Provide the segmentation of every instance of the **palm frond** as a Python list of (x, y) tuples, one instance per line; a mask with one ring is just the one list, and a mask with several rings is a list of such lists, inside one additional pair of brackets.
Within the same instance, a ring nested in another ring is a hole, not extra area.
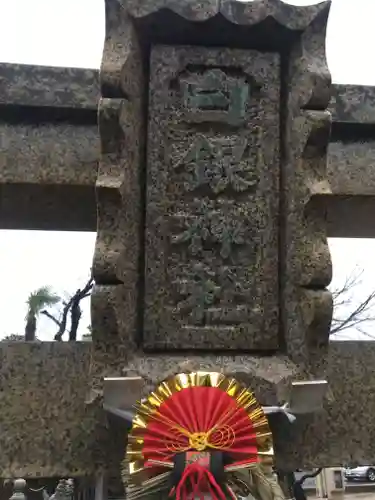
[(27, 300), (28, 311), (26, 317), (29, 317), (31, 315), (35, 316), (39, 314), (45, 307), (51, 306), (57, 304), (61, 300), (59, 296), (53, 293), (50, 287), (46, 286), (43, 286), (30, 294)]

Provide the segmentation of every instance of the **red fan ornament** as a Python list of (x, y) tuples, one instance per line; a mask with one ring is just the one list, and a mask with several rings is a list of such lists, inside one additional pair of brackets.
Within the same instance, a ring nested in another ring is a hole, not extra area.
[[(208, 494), (213, 500), (225, 500), (228, 496), (236, 498), (233, 489), (234, 484), (230, 484), (227, 473), (248, 468), (257, 463), (266, 461), (270, 463), (273, 457), (272, 436), (266, 416), (252, 393), (235, 380), (215, 372), (195, 372), (187, 374), (179, 374), (163, 382), (143, 401), (137, 405), (137, 411), (128, 440), (127, 455), (127, 478), (129, 498), (136, 498), (160, 489), (169, 487), (169, 496), (175, 496), (177, 500), (188, 500)], [(167, 486), (172, 477), (176, 482), (172, 487)]]

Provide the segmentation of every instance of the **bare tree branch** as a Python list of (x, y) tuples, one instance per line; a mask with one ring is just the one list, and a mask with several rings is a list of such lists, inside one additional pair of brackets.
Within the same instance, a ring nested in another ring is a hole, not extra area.
[[(361, 326), (366, 323), (375, 321), (375, 310), (373, 310), (375, 303), (375, 290), (368, 295), (365, 299), (361, 301), (356, 305), (355, 294), (355, 290), (362, 282), (361, 278), (363, 274), (363, 270), (355, 269), (346, 279), (342, 286), (332, 291), (334, 306), (334, 312), (331, 327), (331, 335), (341, 334), (349, 329), (355, 329), (364, 334)], [(348, 313), (341, 313), (344, 305), (346, 310), (353, 304), (352, 310)], [(367, 336), (374, 338), (371, 334), (366, 333)]]
[(40, 314), (43, 315), (44, 315), (50, 319), (59, 327), (60, 327), (60, 321), (56, 318), (48, 311), (46, 310), (42, 310)]
[(54, 339), (57, 341), (61, 341), (62, 337), (66, 330), (67, 326), (67, 321), (68, 313), (72, 303), (73, 299), (73, 296), (67, 303), (63, 303), (65, 304), (63, 310), (62, 317), (58, 331), (55, 336)]
[(58, 330), (54, 338), (57, 341), (61, 341), (64, 334), (67, 330), (68, 317), (69, 311), (71, 320), (69, 335), (69, 341), (75, 341), (77, 337), (78, 326), (82, 315), (82, 311), (79, 303), (84, 299), (90, 296), (94, 284), (94, 280), (91, 276), (83, 289), (79, 289), (66, 301), (62, 301), (63, 307), (61, 319), (57, 319), (54, 315), (45, 310), (40, 313), (44, 315), (53, 321), (58, 326)]
[(76, 341), (78, 327), (82, 312), (80, 305), (81, 300), (82, 300), (90, 295), (94, 284), (93, 278), (90, 278), (83, 289), (78, 289), (72, 298), (71, 311), (71, 329), (69, 335), (69, 341)]

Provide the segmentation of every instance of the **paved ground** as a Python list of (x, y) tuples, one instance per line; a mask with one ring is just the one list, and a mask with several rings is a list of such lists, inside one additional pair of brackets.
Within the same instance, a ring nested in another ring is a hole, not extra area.
[(375, 498), (375, 491), (370, 491), (372, 492), (354, 493), (347, 493), (346, 492), (345, 497), (349, 497), (353, 500), (374, 500)]
[(358, 489), (359, 487), (363, 488), (367, 488), (371, 489), (372, 488), (375, 492), (375, 483), (367, 482), (346, 482), (346, 489), (355, 488), (353, 489), (357, 488)]
[(344, 496), (342, 497), (346, 499), (357, 500), (375, 500), (375, 491), (370, 491), (362, 493), (358, 493), (348, 492), (346, 491)]
[[(346, 492), (345, 495), (336, 495), (332, 498), (335, 500), (335, 499), (339, 500), (343, 499), (348, 500), (375, 500), (375, 491), (370, 491), (372, 492)], [(309, 496), (308, 498), (312, 500), (321, 500), (314, 496)]]

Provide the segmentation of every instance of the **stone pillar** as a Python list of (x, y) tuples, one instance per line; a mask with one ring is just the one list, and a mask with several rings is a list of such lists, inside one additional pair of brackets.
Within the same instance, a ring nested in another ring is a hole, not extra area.
[(319, 372), (319, 367), (328, 346), (333, 303), (331, 294), (326, 288), (332, 279), (332, 267), (326, 232), (326, 211), (321, 195), (331, 193), (327, 177), (327, 151), (331, 128), (331, 115), (327, 110), (331, 93), (331, 80), (326, 61), (325, 46), (326, 26), (331, 2), (324, 2), (317, 5), (308, 7), (294, 7), (295, 13), (300, 12), (301, 16), (296, 15), (302, 29), (297, 39), (292, 43), (285, 68), (284, 115), (282, 112), (281, 147), (281, 215), (279, 256), (280, 264), (280, 295), (281, 329), (285, 349), (289, 357), (298, 363), (309, 365), (312, 371)]
[(146, 96), (142, 56), (133, 22), (118, 1), (106, 2), (106, 40), (101, 72), (101, 96), (98, 113), (101, 151), (96, 187), (98, 222), (97, 238), (94, 257), (93, 272), (96, 284), (92, 297), (92, 316), (93, 338), (96, 365), (100, 375), (117, 373), (127, 355), (135, 351), (139, 343), (142, 309), (143, 251), (144, 198), (143, 193), (146, 138), (145, 134), (144, 103)]
[(98, 233), (94, 262), (95, 289), (92, 301), (93, 325), (93, 362), (98, 380), (105, 375), (140, 375), (146, 379), (145, 391), (167, 376), (185, 369), (221, 369), (249, 383), (263, 405), (282, 401), (290, 379), (315, 373), (327, 346), (332, 308), (331, 297), (326, 288), (331, 278), (331, 263), (326, 239), (324, 208), (316, 203), (316, 196), (329, 191), (325, 170), (331, 118), (326, 110), (330, 94), (330, 78), (325, 59), (325, 32), (330, 3), (326, 2), (307, 7), (292, 6), (277, 0), (258, 0), (248, 3), (231, 0), (106, 0), (106, 37), (101, 74), (101, 94), (99, 121), (102, 151), (97, 181)]

